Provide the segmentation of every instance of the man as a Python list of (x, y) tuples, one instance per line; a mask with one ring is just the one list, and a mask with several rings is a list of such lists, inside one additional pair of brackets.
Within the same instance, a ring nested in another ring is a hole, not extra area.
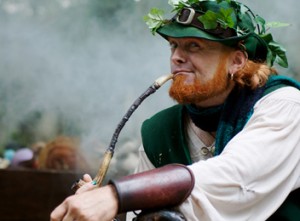
[[(135, 210), (147, 210), (177, 206), (187, 220), (215, 221), (224, 220), (255, 220), (260, 221), (269, 219), (296, 220), (299, 216), (300, 159), (300, 99), (299, 84), (294, 80), (278, 75), (272, 65), (275, 60), (283, 66), (288, 66), (283, 48), (274, 41), (271, 34), (265, 33), (264, 20), (260, 17), (255, 17), (248, 7), (235, 1), (206, 1), (190, 0), (176, 2), (174, 6), (175, 16), (170, 20), (163, 20), (159, 10), (155, 10), (147, 17), (152, 29), (169, 41), (171, 49), (171, 71), (174, 76), (170, 94), (179, 104), (162, 111), (143, 123), (142, 130), (143, 145), (140, 149), (140, 160), (136, 174), (113, 181), (101, 188), (93, 188), (90, 177), (85, 177), (86, 184), (75, 195), (68, 198), (51, 213), (52, 221), (63, 220), (112, 220), (118, 213)], [(259, 21), (261, 27), (254, 22)]]

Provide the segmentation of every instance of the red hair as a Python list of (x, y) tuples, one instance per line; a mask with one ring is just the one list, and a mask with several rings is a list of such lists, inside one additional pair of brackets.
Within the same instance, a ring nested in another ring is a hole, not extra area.
[(268, 79), (268, 77), (272, 74), (276, 74), (278, 73), (275, 68), (269, 67), (267, 64), (263, 63), (257, 63), (250, 60), (247, 60), (246, 64), (243, 69), (242, 69), (238, 71), (234, 74), (233, 79), (239, 86), (244, 87), (251, 87), (249, 88), (254, 89), (256, 88), (264, 85)]

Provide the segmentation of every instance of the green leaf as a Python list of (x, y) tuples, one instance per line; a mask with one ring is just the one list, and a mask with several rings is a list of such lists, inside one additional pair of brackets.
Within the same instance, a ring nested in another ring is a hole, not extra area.
[(241, 15), (242, 14), (246, 14), (249, 10), (249, 8), (244, 5), (238, 5), (240, 10)]
[(276, 63), (277, 63), (281, 66), (286, 68), (288, 67), (288, 63), (286, 55), (286, 49), (281, 46), (281, 45), (274, 41), (271, 41), (268, 45), (273, 54)]
[(278, 28), (290, 26), (292, 24), (287, 23), (277, 22), (269, 22), (265, 24), (267, 25), (266, 26), (270, 28)]
[(172, 6), (173, 7), (175, 7), (178, 3), (180, 1), (176, 0), (168, 0), (168, 4)]
[(179, 5), (181, 9), (182, 5), (183, 7), (186, 6), (190, 6), (186, 4), (188, 3), (185, 3), (185, 1), (179, 0), (169, 0), (168, 3), (170, 5), (175, 8), (177, 8)]
[(260, 35), (261, 38), (267, 43), (269, 50), (268, 54), (267, 55), (267, 61), (270, 66), (272, 66), (274, 62), (278, 63), (281, 66), (287, 68), (288, 66), (288, 61), (286, 55), (286, 49), (283, 47), (278, 43), (274, 41), (272, 35), (269, 33), (268, 33), (264, 35)]
[(260, 36), (268, 45), (272, 40), (273, 42), (273, 38), (271, 33), (266, 33), (268, 34), (260, 35)]
[(220, 22), (221, 26), (226, 29), (228, 27), (233, 28), (234, 26), (234, 22), (231, 16), (234, 10), (231, 8), (226, 9), (222, 8), (221, 7), (218, 20), (220, 20), (223, 22)]
[(152, 8), (149, 13), (145, 16), (143, 18), (146, 23), (151, 30), (152, 34), (155, 34), (156, 30), (161, 26), (164, 24), (164, 18), (163, 20), (164, 11), (156, 8)]
[(202, 23), (205, 29), (215, 29), (217, 26), (218, 25), (217, 21), (218, 17), (218, 14), (210, 10), (209, 10), (203, 15), (198, 17), (198, 18)]
[(160, 9), (154, 8), (152, 8), (148, 14), (149, 18), (156, 20), (163, 20), (164, 11)]
[(256, 23), (260, 26), (262, 30), (261, 31), (260, 33), (257, 34), (262, 34), (266, 32), (265, 25), (266, 23), (264, 19), (258, 15), (256, 15), (255, 18)]
[[(218, 4), (222, 2), (223, 1), (225, 1), (223, 0), (217, 0), (217, 2)], [(225, 0), (226, 2), (230, 3), (232, 1), (230, 0)]]
[(186, 2), (190, 5), (197, 3), (200, 3), (198, 2), (202, 0), (187, 0)]
[(170, 5), (175, 8), (171, 11), (175, 11), (179, 12), (182, 9), (186, 7), (190, 7), (192, 4), (197, 3), (200, 1), (198, 0), (169, 0), (168, 3)]
[(227, 8), (229, 9), (219, 9), (221, 10), (217, 13), (214, 12), (210, 10), (206, 10), (208, 11), (203, 15), (198, 17), (198, 18), (202, 23), (203, 24), (205, 29), (214, 29), (220, 24), (222, 28), (226, 29), (228, 27), (232, 28), (234, 26), (234, 22), (231, 16), (233, 12), (233, 9), (231, 8)]

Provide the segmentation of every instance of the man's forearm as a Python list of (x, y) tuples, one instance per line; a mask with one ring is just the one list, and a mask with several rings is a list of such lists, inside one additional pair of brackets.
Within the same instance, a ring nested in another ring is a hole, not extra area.
[(115, 187), (119, 203), (118, 212), (121, 213), (134, 210), (153, 209), (175, 206), (183, 202), (190, 194), (194, 186), (194, 178), (193, 174), (186, 166), (178, 164), (171, 164), (166, 166), (141, 173), (131, 175), (115, 180), (111, 180), (110, 183)]

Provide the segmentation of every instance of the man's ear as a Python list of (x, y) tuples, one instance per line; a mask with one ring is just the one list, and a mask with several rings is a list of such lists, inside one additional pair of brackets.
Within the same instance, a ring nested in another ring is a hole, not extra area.
[(245, 66), (247, 61), (247, 57), (245, 53), (240, 50), (235, 50), (231, 55), (231, 60), (229, 68), (229, 73), (231, 73), (233, 74), (240, 70)]

